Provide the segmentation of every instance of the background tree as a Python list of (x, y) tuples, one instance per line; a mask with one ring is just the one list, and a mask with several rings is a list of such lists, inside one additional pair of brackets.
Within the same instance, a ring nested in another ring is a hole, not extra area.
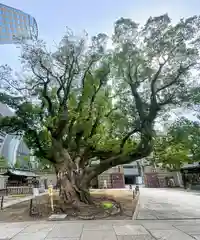
[(9, 165), (7, 160), (2, 156), (0, 156), (0, 168), (8, 168)]
[(200, 153), (199, 149), (200, 145), (200, 124), (198, 121), (190, 120), (185, 117), (181, 117), (173, 122), (166, 133), (162, 133), (161, 135), (156, 137), (154, 147), (153, 155), (153, 159), (155, 164), (160, 164), (164, 167), (166, 167), (172, 170), (179, 170), (181, 166), (185, 163), (191, 163), (197, 161), (199, 161), (200, 157)]
[(156, 165), (160, 166), (169, 170), (180, 170), (180, 167), (185, 163), (187, 163), (191, 161), (190, 156), (190, 151), (186, 145), (181, 141), (182, 142), (176, 141), (178, 140), (168, 132), (168, 133), (162, 135), (158, 137), (156, 137), (154, 148), (152, 156), (152, 162)]
[[(35, 150), (35, 155), (42, 159), (48, 159), (54, 166), (61, 183), (62, 196), (66, 202), (76, 202), (81, 201), (90, 202), (89, 187), (92, 179), (111, 167), (140, 159), (149, 155), (152, 151), (154, 134), (155, 119), (160, 116), (171, 108), (179, 106), (189, 99), (192, 80), (191, 71), (199, 68), (199, 17), (193, 17), (186, 19), (181, 19), (178, 24), (172, 26), (170, 18), (166, 15), (150, 18), (142, 28), (130, 19), (121, 18), (115, 24), (113, 38), (113, 49), (109, 51), (106, 47), (107, 36), (103, 34), (96, 35), (89, 43), (86, 38), (77, 38), (70, 32), (63, 38), (55, 53), (48, 52), (44, 43), (40, 42), (30, 45), (22, 44), (22, 64), (24, 68), (23, 75), (16, 79), (9, 78), (9, 70), (6, 78), (2, 78), (6, 92), (2, 93), (0, 100), (16, 110), (14, 118), (6, 117), (1, 119), (1, 128), (6, 131), (21, 134), (23, 133), (29, 147)], [(91, 164), (90, 160), (95, 157), (100, 160), (98, 164)]]
[(175, 141), (178, 143), (183, 145), (185, 149), (189, 150), (188, 151), (188, 155), (190, 156), (191, 161), (199, 161), (200, 157), (200, 125), (199, 121), (191, 120), (186, 119), (188, 118), (180, 118), (172, 125), (170, 129), (170, 133), (174, 140)]

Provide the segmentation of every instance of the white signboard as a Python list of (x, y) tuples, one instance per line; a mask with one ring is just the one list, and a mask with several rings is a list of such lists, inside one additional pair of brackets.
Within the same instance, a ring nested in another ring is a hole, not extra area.
[(34, 197), (38, 196), (39, 194), (39, 188), (33, 188), (33, 193)]

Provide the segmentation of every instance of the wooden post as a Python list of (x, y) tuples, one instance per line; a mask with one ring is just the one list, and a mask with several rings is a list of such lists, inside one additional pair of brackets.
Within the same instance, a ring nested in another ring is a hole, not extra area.
[(53, 197), (51, 194), (50, 198), (51, 204), (52, 214), (54, 211), (53, 198)]
[(33, 204), (33, 199), (30, 200), (29, 214), (31, 216), (32, 216), (32, 212)]
[(4, 196), (7, 196), (8, 192), (8, 189), (6, 188), (4, 189), (0, 189), (1, 202), (0, 207), (2, 211), (3, 208)]
[(133, 190), (133, 198), (134, 200), (136, 195), (135, 194), (135, 190)]
[(2, 196), (1, 201), (1, 210), (3, 210), (3, 206), (4, 196)]

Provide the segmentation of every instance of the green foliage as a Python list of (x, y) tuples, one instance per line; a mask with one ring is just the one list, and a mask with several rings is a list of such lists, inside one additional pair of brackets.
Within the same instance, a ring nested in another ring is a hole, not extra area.
[(168, 132), (156, 138), (156, 141), (154, 147), (154, 153), (153, 155), (155, 163), (162, 163), (163, 167), (168, 167), (171, 169), (179, 169), (183, 163), (188, 163), (200, 160), (200, 123), (195, 121), (188, 120), (187, 118), (180, 118), (173, 123), (168, 130)]
[(182, 143), (178, 143), (170, 138), (172, 137), (170, 136), (163, 136), (164, 140), (158, 139), (161, 141), (157, 141), (154, 147), (153, 157), (154, 163), (155, 164), (161, 164), (162, 167), (167, 168), (171, 170), (179, 170), (182, 164), (190, 162), (189, 151)]
[[(154, 126), (157, 118), (165, 116), (170, 110), (191, 103), (191, 95), (198, 86), (193, 84), (192, 72), (199, 69), (199, 44), (200, 18), (196, 16), (186, 19), (181, 19), (177, 24), (173, 25), (167, 14), (155, 18), (150, 17), (142, 28), (130, 19), (122, 18), (115, 22), (114, 31), (112, 41), (113, 47), (111, 51), (107, 47), (107, 35), (99, 34), (90, 39), (86, 36), (78, 38), (68, 31), (54, 52), (48, 52), (44, 42), (38, 41), (28, 45), (22, 42), (22, 66), (25, 74), (16, 80), (11, 77), (12, 71), (6, 66), (1, 66), (1, 88), (5, 90), (0, 95), (0, 101), (15, 109), (15, 117), (0, 117), (0, 128), (5, 131), (17, 134), (23, 134), (29, 148), (33, 149), (36, 156), (43, 161), (48, 160), (54, 165), (62, 160), (69, 161), (70, 157), (66, 157), (66, 151), (70, 154), (71, 160), (75, 162), (76, 158), (81, 158), (81, 167), (86, 167), (91, 157), (100, 157), (100, 164), (96, 167), (98, 174), (110, 167), (148, 156), (152, 152), (154, 133)], [(186, 142), (173, 142), (167, 140), (162, 151), (156, 149), (163, 161), (179, 166), (179, 158), (186, 160), (187, 151), (192, 151), (189, 147), (184, 148)], [(162, 148), (163, 143), (157, 143), (156, 148)], [(177, 158), (172, 154), (176, 153)]]
[(19, 169), (22, 167), (21, 164), (21, 163), (20, 159), (17, 159), (15, 163), (14, 168)]
[(113, 208), (113, 203), (108, 201), (103, 201), (101, 204), (101, 206), (105, 209), (109, 209)]
[(192, 157), (190, 158), (194, 161), (199, 161), (200, 159), (200, 123), (197, 121), (192, 121), (185, 118), (180, 118), (182, 119), (179, 119), (174, 123), (170, 129), (170, 133), (173, 137), (174, 141), (178, 142), (178, 143), (183, 145), (185, 149), (188, 149), (188, 155)]
[(8, 166), (8, 161), (2, 156), (0, 156), (0, 168), (7, 168)]

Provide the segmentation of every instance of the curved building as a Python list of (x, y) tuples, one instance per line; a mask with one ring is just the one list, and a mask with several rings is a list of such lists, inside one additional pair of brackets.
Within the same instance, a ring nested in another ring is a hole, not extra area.
[[(21, 136), (12, 135), (4, 133), (5, 132), (0, 131), (0, 155), (7, 159), (10, 166), (14, 166), (16, 164), (17, 160), (18, 162), (21, 166), (29, 168), (28, 167), (29, 161), (26, 159), (30, 157), (30, 151), (26, 145), (23, 141), (23, 137)], [(0, 104), (0, 116), (13, 116), (14, 114), (7, 106), (1, 103)]]
[(20, 10), (7, 6), (3, 4), (0, 4), (0, 44), (11, 44), (15, 43), (17, 39), (28, 39), (26, 40), (33, 39), (37, 39), (38, 35), (38, 30), (37, 23), (34, 17)]

